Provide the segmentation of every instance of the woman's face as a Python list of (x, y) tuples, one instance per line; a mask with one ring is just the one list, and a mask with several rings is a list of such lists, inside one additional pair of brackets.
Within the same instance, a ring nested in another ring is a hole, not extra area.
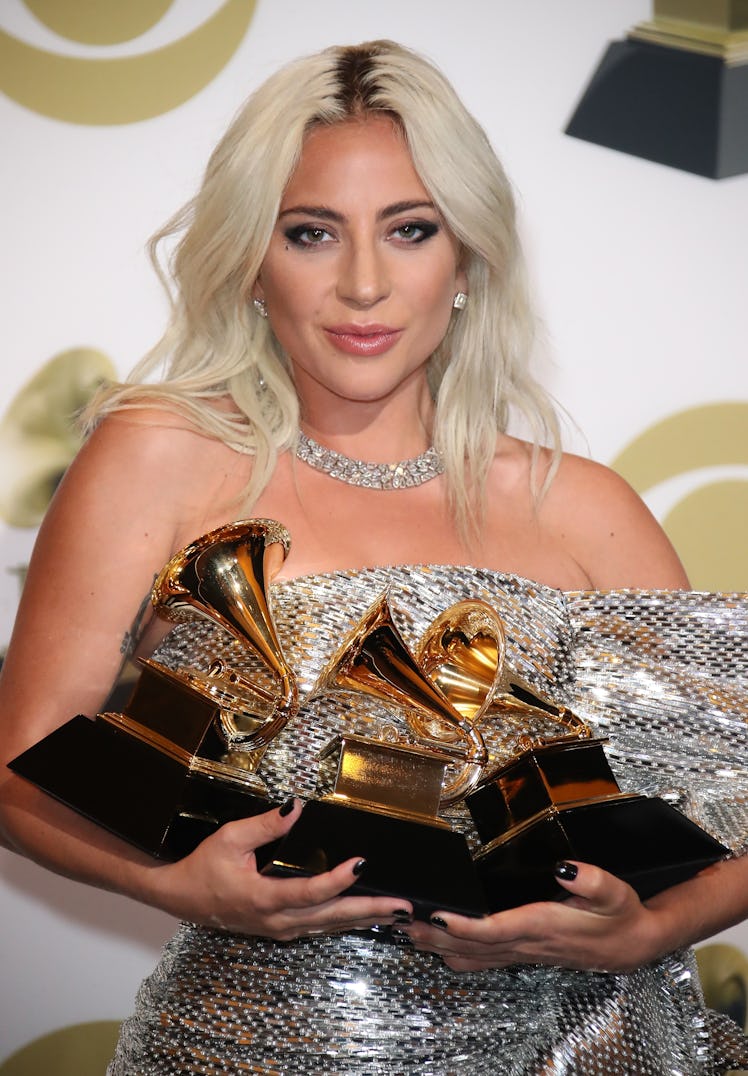
[(455, 292), (466, 289), (466, 279), (459, 265), (459, 244), (447, 229), (416, 172), (402, 136), (387, 118), (370, 118), (314, 129), (305, 141), (300, 160), (283, 196), (279, 216), (253, 295), (265, 300), (272, 329), (292, 362), (295, 382), (302, 402), (334, 395), (340, 399), (365, 402), (381, 401), (408, 385), (422, 385), (427, 361), (444, 336), (450, 320)]

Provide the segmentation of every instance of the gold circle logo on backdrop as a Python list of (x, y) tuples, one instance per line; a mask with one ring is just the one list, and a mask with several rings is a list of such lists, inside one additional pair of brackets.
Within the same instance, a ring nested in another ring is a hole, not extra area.
[(82, 438), (74, 417), (87, 404), (98, 387), (116, 376), (114, 365), (106, 354), (91, 348), (74, 348), (54, 356), (21, 388), (0, 421), (0, 520), (14, 527), (34, 527), (40, 523), (58, 483), (80, 447)]
[(25, 6), (45, 25), (54, 32), (70, 40), (92, 45), (109, 45), (131, 40), (152, 28), (173, 4), (173, 0), (129, 0), (123, 4), (121, 0), (73, 0), (24, 0)]
[(674, 414), (645, 430), (611, 464), (641, 495), (650, 495), (669, 486), (676, 491), (676, 498), (660, 516), (662, 524), (682, 559), (692, 584), (697, 590), (748, 590), (748, 560), (745, 549), (745, 536), (748, 531), (748, 402), (737, 401), (704, 405)]
[(118, 1021), (96, 1021), (61, 1028), (32, 1041), (5, 1060), (0, 1062), (0, 1076), (38, 1076), (43, 1073), (52, 1076), (101, 1076), (114, 1053), (119, 1027)]
[(713, 943), (700, 947), (696, 951), (699, 975), (707, 1006), (729, 1016), (744, 1030), (748, 1031), (748, 958), (744, 952), (732, 945)]
[[(245, 35), (253, 14), (256, 0), (226, 0), (211, 17), (193, 31), (163, 47), (136, 55), (91, 59), (55, 53), (33, 46), (0, 29), (0, 90), (20, 105), (51, 118), (85, 125), (113, 125), (131, 123), (158, 116), (186, 102), (206, 86), (228, 63)], [(171, 0), (64, 0), (26, 0), (26, 5), (39, 20), (60, 36), (82, 44), (104, 46), (134, 39), (156, 24), (173, 4)]]

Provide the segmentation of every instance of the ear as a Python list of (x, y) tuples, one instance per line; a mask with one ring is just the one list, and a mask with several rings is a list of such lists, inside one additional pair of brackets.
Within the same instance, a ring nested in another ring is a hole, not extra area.
[(261, 283), (259, 276), (258, 276), (255, 281), (251, 290), (251, 299), (260, 299), (264, 300), (264, 290)]

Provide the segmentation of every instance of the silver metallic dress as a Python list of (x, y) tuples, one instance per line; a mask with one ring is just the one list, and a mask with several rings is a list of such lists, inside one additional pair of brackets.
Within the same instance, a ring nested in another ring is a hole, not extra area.
[[(691, 951), (678, 952), (633, 974), (607, 974), (528, 966), (476, 973), (452, 973), (437, 957), (363, 933), (308, 937), (284, 944), (183, 923), (139, 993), (134, 1014), (124, 1025), (109, 1076), (165, 1076), (169, 1074), (367, 1074), (421, 1073), (430, 1076), (692, 1076), (748, 1066), (748, 1044), (734, 1023), (705, 1009)], [(514, 576), (474, 568), (425, 566), (338, 572), (274, 584), (272, 607), (287, 657), (297, 675), (302, 694), (310, 690), (322, 665), (376, 597), (387, 588), (401, 632), (413, 647), (438, 613), (466, 597), (485, 599), (499, 611), (506, 626), (509, 664), (544, 695), (570, 707), (610, 740), (607, 752), (623, 789), (663, 795), (738, 853), (748, 848), (748, 714), (745, 683), (748, 647), (746, 601), (736, 596), (653, 592), (563, 593)], [(290, 792), (306, 798), (314, 793), (317, 753), (341, 727), (371, 733), (384, 714), (348, 695), (312, 701), (269, 747), (260, 770), (278, 802)], [(234, 665), (249, 665), (240, 645), (207, 623), (177, 626), (156, 655), (167, 665), (204, 668), (220, 652)], [(492, 754), (503, 754), (522, 729), (501, 726), (486, 734)], [(451, 820), (470, 835), (466, 814), (456, 807)]]

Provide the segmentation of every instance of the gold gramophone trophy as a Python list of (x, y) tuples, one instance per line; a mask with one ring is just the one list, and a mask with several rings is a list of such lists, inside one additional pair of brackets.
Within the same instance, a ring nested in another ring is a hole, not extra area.
[(283, 655), (266, 597), (266, 578), (273, 558), (285, 558), (290, 543), (287, 531), (277, 521), (259, 519), (233, 523), (206, 534), (176, 554), (159, 574), (151, 596), (158, 615), (175, 622), (203, 618), (221, 626), (257, 658), (265, 674), (248, 678), (216, 660), (207, 672), (171, 669), (147, 659), (132, 696), (123, 713), (101, 713), (93, 720), (77, 715), (13, 761), (10, 768), (62, 802), (153, 855), (174, 859), (186, 854), (223, 823), (272, 808), (265, 786), (255, 771), (264, 749), (298, 709), (296, 680)]
[[(340, 692), (354, 692), (405, 713), (411, 736), (402, 735), (390, 723), (382, 726), (380, 739), (345, 733), (335, 738), (321, 754), (317, 798), (306, 803), (296, 824), (276, 848), (264, 872), (278, 876), (303, 876), (323, 872), (356, 855), (366, 859), (365, 873), (350, 892), (406, 898), (413, 903), (415, 915), (425, 918), (437, 908), (479, 917), (487, 910), (465, 838), (439, 816), (439, 810), (463, 798), (480, 780), (487, 753), (474, 721), (491, 700), (500, 644), (493, 634), (494, 612), (481, 602), (462, 602), (448, 610), (430, 629), (420, 662), (413, 656), (395, 625), (386, 595), (382, 595), (370, 608), (321, 673), (309, 698)], [(448, 647), (453, 640), (460, 639), (459, 660), (451, 660)], [(449, 765), (458, 770), (454, 776), (447, 774)]]
[(605, 738), (593, 738), (589, 727), (572, 712), (539, 697), (506, 667), (502, 683), (483, 719), (485, 723), (514, 721), (526, 728), (559, 724), (565, 730), (558, 736), (519, 735), (517, 754), (489, 767), (482, 781), (465, 799), (483, 845), (474, 858), (491, 913), (539, 900), (558, 899), (568, 894), (555, 881), (554, 868), (559, 861), (571, 859), (594, 864), (627, 881), (644, 899), (689, 877), (727, 855), (730, 851), (662, 798), (621, 792), (604, 751)]

